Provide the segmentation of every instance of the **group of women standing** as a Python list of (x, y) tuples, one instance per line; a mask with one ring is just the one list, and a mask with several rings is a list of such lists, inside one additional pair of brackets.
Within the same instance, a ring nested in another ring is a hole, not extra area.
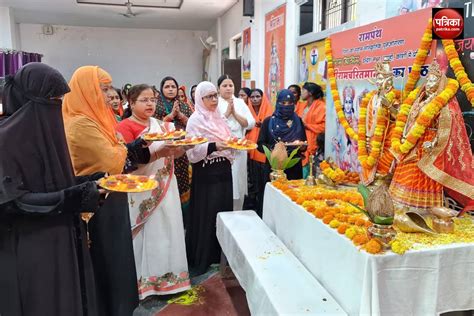
[[(44, 64), (30, 62), (13, 77), (7, 78), (3, 100), (3, 114), (0, 118), (0, 146), (7, 149), (0, 159), (0, 315), (131, 315), (140, 300), (152, 295), (171, 294), (190, 288), (190, 271), (195, 274), (205, 273), (210, 265), (220, 261), (220, 248), (215, 235), (216, 216), (218, 212), (241, 209), (248, 189), (247, 170), (249, 165), (251, 190), (258, 198), (260, 211), (266, 179), (265, 158), (260, 151), (246, 152), (231, 150), (224, 145), (230, 137), (247, 138), (271, 148), (276, 141), (306, 140), (305, 117), (301, 119), (295, 114), (295, 98), (289, 90), (283, 90), (279, 95), (275, 112), (261, 90), (249, 91), (248, 104), (234, 96), (234, 84), (229, 76), (219, 77), (218, 88), (208, 81), (191, 88), (191, 101), (178, 95), (186, 88), (180, 88), (174, 78), (166, 76), (161, 83), (159, 93), (149, 85), (142, 84), (127, 88), (128, 116), (123, 118), (123, 106), (113, 106), (112, 77), (104, 70), (93, 65), (78, 68), (68, 84), (59, 72)], [(107, 174), (131, 173), (155, 177), (159, 184), (157, 190), (131, 194), (103, 191), (95, 182)], [(148, 132), (170, 131), (184, 128), (189, 136), (205, 136), (210, 142), (192, 147), (173, 147), (164, 142), (145, 142), (141, 136)]]

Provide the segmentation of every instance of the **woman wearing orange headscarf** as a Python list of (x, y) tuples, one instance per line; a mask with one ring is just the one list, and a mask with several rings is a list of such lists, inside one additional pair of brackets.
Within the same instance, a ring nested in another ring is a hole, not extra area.
[(321, 133), (325, 133), (325, 125), (326, 111), (325, 107), (324, 94), (320, 86), (311, 82), (307, 82), (303, 85), (302, 94), (302, 99), (307, 102), (306, 107), (302, 108), (300, 113), (298, 113), (303, 120), (305, 128), (308, 145), (303, 162), (303, 178), (306, 178), (309, 174), (309, 155), (315, 155), (317, 148), (317, 136)]
[[(107, 92), (112, 88), (112, 78), (108, 73), (96, 66), (86, 66), (78, 68), (73, 75), (69, 84), (71, 92), (65, 96), (63, 104), (63, 113), (66, 135), (74, 170), (76, 175), (84, 175), (102, 172), (113, 174), (121, 173), (125, 169), (129, 169), (138, 163), (147, 163), (150, 157), (148, 149), (143, 147), (143, 141), (140, 139), (130, 144), (124, 145), (120, 142), (115, 130), (117, 123), (112, 110), (106, 103)], [(99, 315), (131, 315), (138, 304), (138, 295), (134, 257), (127, 194), (123, 193), (110, 193), (98, 213), (94, 214), (88, 225), (91, 244), (90, 250), (93, 262), (101, 311)]]
[[(249, 176), (249, 185), (247, 203), (253, 203), (258, 215), (262, 217), (263, 199), (263, 195), (266, 181), (265, 172), (265, 165), (266, 159), (265, 155), (257, 150), (253, 150), (249, 152), (248, 168)], [(246, 138), (247, 139), (257, 143), (259, 137), (261, 125), (264, 119), (272, 115), (273, 113), (273, 107), (268, 99), (260, 89), (253, 89), (250, 94), (248, 105), (256, 123), (254, 128), (247, 133)]]
[(182, 85), (181, 85), (178, 90), (178, 97), (179, 101), (180, 101), (188, 105), (193, 112), (194, 112), (194, 105), (189, 100), (187, 97), (186, 92), (186, 86)]
[(300, 86), (296, 84), (293, 84), (288, 87), (288, 88), (294, 95), (296, 100), (295, 111), (298, 116), (302, 117), (305, 107), (306, 109), (307, 103), (307, 102), (303, 100), (301, 100), (301, 88)]

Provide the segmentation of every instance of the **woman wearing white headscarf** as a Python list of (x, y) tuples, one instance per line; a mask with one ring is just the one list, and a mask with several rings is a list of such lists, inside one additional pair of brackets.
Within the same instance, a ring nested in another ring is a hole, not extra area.
[(226, 148), (222, 143), (230, 137), (231, 132), (218, 109), (218, 97), (216, 88), (212, 83), (204, 81), (197, 86), (195, 94), (195, 111), (189, 119), (187, 124), (186, 131), (189, 136), (203, 136), (208, 138), (209, 142), (195, 147), (187, 151), (188, 159), (192, 163), (193, 173), (191, 188), (190, 213), (187, 225), (186, 242), (188, 263), (192, 274), (199, 275), (205, 273), (211, 264), (219, 262), (221, 251), (215, 232), (217, 213), (223, 211), (232, 211), (233, 204), (232, 179), (231, 164), (234, 158), (234, 154), (232, 150)]

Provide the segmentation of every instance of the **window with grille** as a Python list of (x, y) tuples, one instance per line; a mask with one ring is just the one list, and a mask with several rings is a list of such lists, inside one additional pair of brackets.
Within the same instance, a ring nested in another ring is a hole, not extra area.
[(322, 0), (322, 10), (321, 29), (324, 30), (332, 28), (340, 25), (349, 21), (355, 20), (356, 16), (356, 6), (357, 0)]
[(314, 11), (313, 0), (310, 0), (300, 6), (300, 26), (299, 35), (302, 35), (313, 32), (313, 23)]

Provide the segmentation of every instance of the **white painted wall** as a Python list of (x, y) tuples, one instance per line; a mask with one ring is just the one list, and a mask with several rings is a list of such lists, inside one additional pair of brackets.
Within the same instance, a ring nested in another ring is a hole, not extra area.
[(168, 75), (174, 76), (180, 84), (185, 84), (188, 88), (201, 80), (202, 70), (202, 46), (198, 36), (207, 37), (207, 32), (202, 31), (135, 29), (64, 26), (54, 26), (54, 34), (50, 36), (42, 35), (42, 25), (34, 24), (20, 24), (21, 50), (40, 53), (44, 55), (43, 62), (57, 68), (68, 80), (77, 68), (83, 65), (98, 65), (112, 74), (114, 86), (121, 86), (126, 83), (146, 83), (159, 86), (162, 78)]
[(383, 1), (379, 0), (357, 0), (356, 16), (356, 20), (357, 26), (361, 26), (385, 19), (387, 18), (386, 13), (387, 0)]
[[(220, 22), (219, 53), (229, 45), (229, 40), (234, 36), (250, 26), (251, 28), (251, 50), (252, 78), (256, 83), (256, 87), (264, 89), (264, 66), (265, 44), (265, 15), (276, 8), (286, 3), (287, 7), (286, 24), (286, 46), (285, 69), (285, 87), (292, 83), (296, 78), (296, 70), (295, 66), (297, 58), (296, 35), (297, 21), (296, 17), (298, 7), (293, 0), (257, 0), (255, 3), (254, 18), (242, 17), (243, 9), (243, 1), (240, 1), (219, 18)], [(219, 29), (219, 20), (216, 27)]]
[[(220, 75), (220, 51), (219, 46), (216, 48), (212, 48), (211, 50), (210, 59), (209, 72), (209, 76), (208, 78), (210, 82), (216, 83), (217, 79)], [(208, 35), (208, 36), (212, 36), (214, 40), (215, 41), (219, 42), (218, 27), (218, 23), (216, 22), (213, 27), (209, 30)], [(220, 45), (220, 43), (217, 44)]]
[(221, 25), (222, 29), (221, 33), (222, 47), (223, 48), (229, 47), (229, 43), (230, 39), (236, 35), (241, 33), (245, 29), (250, 26), (250, 17), (243, 17), (243, 1), (239, 1), (222, 16), (221, 17)]
[(14, 49), (18, 49), (18, 26), (15, 22), (12, 9), (7, 7), (0, 7), (0, 48)]

